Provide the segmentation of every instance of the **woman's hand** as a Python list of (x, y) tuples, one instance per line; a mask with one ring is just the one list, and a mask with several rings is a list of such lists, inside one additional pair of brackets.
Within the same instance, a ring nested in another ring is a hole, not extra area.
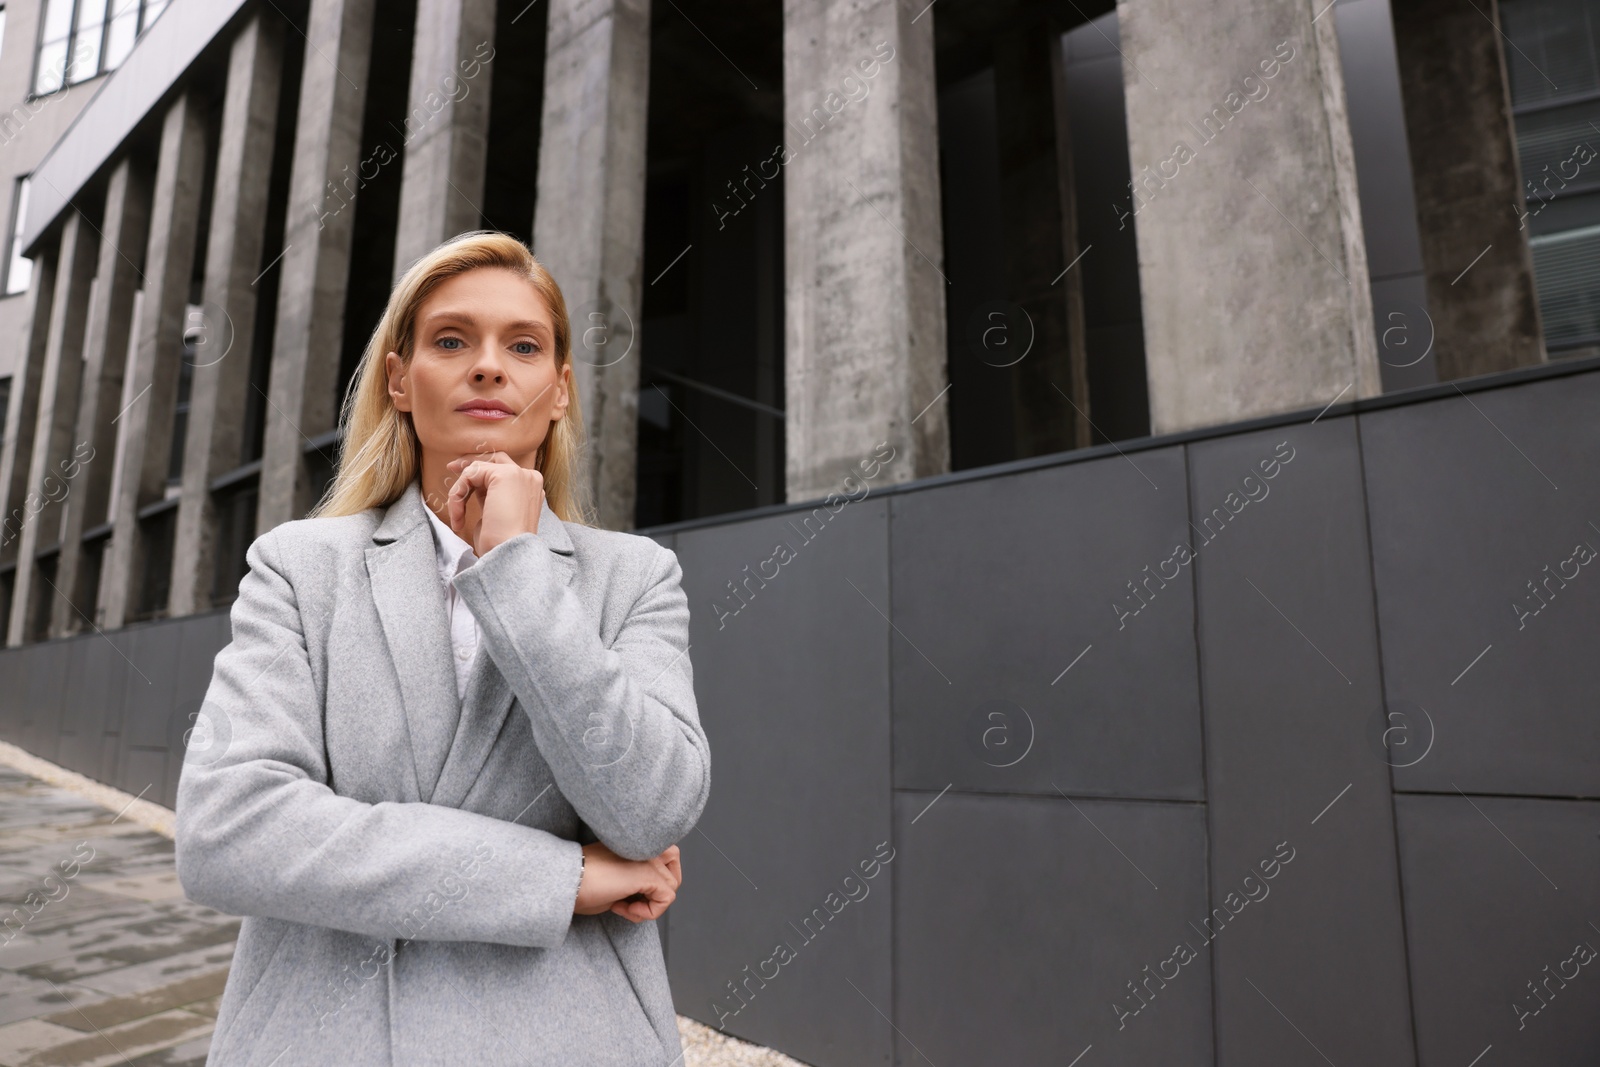
[[(481, 558), (497, 545), (521, 533), (537, 531), (544, 495), (542, 472), (518, 465), (505, 451), (494, 451), (480, 458), (462, 457), (449, 461), (447, 468), (456, 475), (446, 500), (446, 513), (451, 529), (471, 544), (477, 557)], [(472, 519), (470, 511), (477, 511), (477, 517)]]
[(595, 842), (583, 846), (585, 865), (574, 909), (575, 914), (596, 915), (611, 911), (633, 922), (659, 918), (673, 901), (682, 879), (678, 845), (672, 845), (657, 857), (643, 861), (629, 861), (618, 856), (602, 843)]

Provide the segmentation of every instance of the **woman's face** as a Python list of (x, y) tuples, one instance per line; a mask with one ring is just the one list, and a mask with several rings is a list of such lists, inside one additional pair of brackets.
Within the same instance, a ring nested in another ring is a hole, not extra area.
[(571, 366), (556, 367), (553, 318), (543, 298), (529, 283), (503, 268), (476, 268), (447, 278), (419, 305), (414, 324), (414, 352), (408, 367), (394, 351), (385, 355), (390, 392), (397, 409), (411, 414), (423, 455), (422, 485), (427, 499), (441, 498), (453, 478), (445, 464), (458, 457), (503, 451), (520, 465), (531, 469), (553, 422), (566, 413)]

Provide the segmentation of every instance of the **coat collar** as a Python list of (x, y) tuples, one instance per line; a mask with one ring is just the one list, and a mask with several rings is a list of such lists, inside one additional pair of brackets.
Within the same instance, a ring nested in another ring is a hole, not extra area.
[[(510, 711), (514, 693), (483, 647), (474, 661), (464, 698), (457, 697), (449, 626), (433, 535), (416, 479), (385, 510), (364, 556), (373, 599), (380, 618), (388, 652), (399, 682), (412, 759), (408, 796), (430, 803), (459, 807), (475, 782)], [(573, 544), (565, 526), (544, 501), (536, 537), (563, 564), (555, 570), (569, 584), (576, 569)]]

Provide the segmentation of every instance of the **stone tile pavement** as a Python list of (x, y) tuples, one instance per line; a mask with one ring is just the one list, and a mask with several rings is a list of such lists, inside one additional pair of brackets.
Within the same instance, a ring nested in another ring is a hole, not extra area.
[[(94, 782), (5, 745), (0, 747), (0, 1066), (15, 1067), (203, 1067), (239, 926), (238, 919), (187, 901), (175, 874), (170, 811)], [(802, 1067), (796, 1060), (738, 1040), (679, 1015), (686, 1067)]]

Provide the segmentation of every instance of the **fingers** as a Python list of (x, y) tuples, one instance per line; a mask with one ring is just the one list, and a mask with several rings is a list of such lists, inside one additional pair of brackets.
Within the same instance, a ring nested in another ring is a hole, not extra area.
[(653, 861), (660, 866), (674, 890), (681, 886), (682, 880), (681, 860), (678, 855), (676, 845)]

